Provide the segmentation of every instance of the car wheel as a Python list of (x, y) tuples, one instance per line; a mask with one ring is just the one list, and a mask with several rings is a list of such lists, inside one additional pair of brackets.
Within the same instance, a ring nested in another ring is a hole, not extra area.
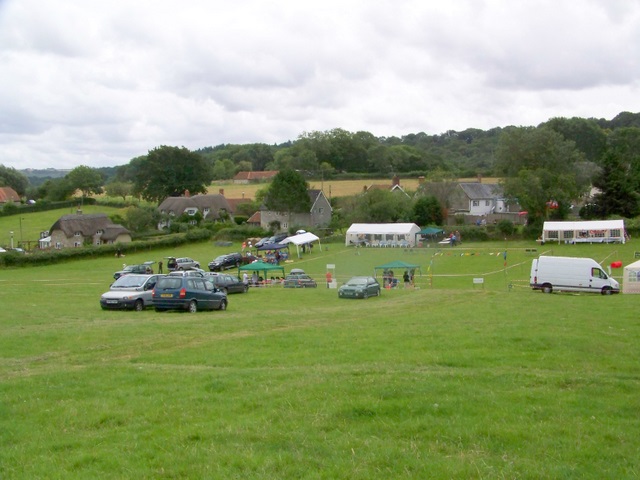
[(243, 289), (243, 293), (247, 293), (249, 290), (249, 289), (248, 285), (244, 285)]
[(196, 313), (198, 309), (196, 300), (191, 300), (188, 306), (188, 309), (189, 313)]
[(221, 302), (219, 307), (218, 310), (223, 310), (223, 311), (227, 309), (227, 301), (223, 299)]
[(143, 311), (144, 309), (144, 303), (142, 299), (137, 299), (134, 305), (134, 310), (137, 311)]
[(363, 298), (365, 299), (369, 298), (367, 297), (369, 296), (367, 291), (366, 290), (363, 294)]

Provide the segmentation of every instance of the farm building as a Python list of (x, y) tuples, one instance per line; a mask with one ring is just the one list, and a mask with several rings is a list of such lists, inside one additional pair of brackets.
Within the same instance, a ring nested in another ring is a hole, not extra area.
[(387, 223), (383, 224), (352, 224), (347, 231), (345, 238), (345, 245), (390, 247), (411, 247), (415, 246), (416, 234), (420, 233), (420, 229), (415, 223)]
[(625, 229), (623, 220), (599, 220), (595, 221), (552, 221), (544, 222), (543, 227), (542, 242), (574, 243), (625, 243)]

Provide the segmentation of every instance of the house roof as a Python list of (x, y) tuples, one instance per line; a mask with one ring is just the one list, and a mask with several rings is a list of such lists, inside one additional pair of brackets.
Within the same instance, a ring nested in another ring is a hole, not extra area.
[(256, 211), (247, 221), (247, 223), (256, 224), (258, 224), (258, 226), (261, 222), (261, 213), (260, 211)]
[(487, 199), (499, 197), (503, 195), (503, 192), (501, 186), (497, 184), (490, 184), (474, 182), (472, 183), (459, 183), (459, 185), (469, 199), (473, 200), (476, 199)]
[[(313, 190), (309, 189), (308, 192), (311, 202), (311, 211), (313, 211), (313, 209), (317, 201), (322, 197), (326, 198), (322, 190)], [(329, 208), (332, 210), (330, 203), (327, 198), (327, 203), (329, 204)]]
[(168, 197), (159, 205), (158, 209), (162, 211), (173, 212), (177, 215), (181, 215), (187, 208), (197, 208), (200, 212), (205, 208), (211, 208), (210, 218), (219, 218), (219, 211), (224, 210), (231, 213), (231, 207), (225, 197), (220, 194), (206, 194), (204, 195), (198, 195), (187, 197)]
[(10, 202), (20, 203), (20, 197), (14, 189), (10, 187), (0, 187), (0, 203), (5, 203)]
[(251, 203), (251, 200), (247, 198), (243, 198), (231, 199), (227, 198), (226, 200), (228, 203), (231, 209), (231, 213), (235, 214), (238, 208), (238, 206), (244, 203)]
[(240, 171), (234, 176), (233, 180), (237, 181), (241, 180), (248, 181), (257, 181), (262, 180), (269, 179), (273, 177), (279, 173), (278, 171)]
[(76, 232), (80, 232), (84, 237), (92, 236), (96, 234), (98, 230), (104, 230), (103, 238), (107, 240), (114, 240), (119, 235), (123, 233), (130, 233), (127, 229), (121, 225), (112, 223), (111, 219), (105, 213), (98, 213), (94, 214), (74, 214), (64, 215), (57, 220), (49, 231), (60, 230), (68, 237), (73, 236)]

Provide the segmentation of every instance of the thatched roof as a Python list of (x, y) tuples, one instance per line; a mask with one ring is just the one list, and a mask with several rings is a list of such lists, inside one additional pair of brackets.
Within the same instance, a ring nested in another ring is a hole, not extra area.
[(196, 208), (202, 213), (205, 208), (209, 208), (210, 212), (207, 218), (218, 219), (221, 210), (231, 213), (231, 207), (224, 196), (220, 194), (208, 194), (204, 195), (198, 195), (187, 197), (168, 197), (160, 204), (158, 208), (161, 212), (172, 213), (177, 216), (182, 215), (187, 208)]
[(94, 214), (71, 214), (60, 217), (51, 227), (50, 231), (60, 230), (68, 237), (73, 236), (76, 232), (80, 232), (83, 237), (88, 237), (93, 236), (100, 230), (104, 231), (102, 237), (106, 240), (115, 240), (117, 236), (123, 233), (130, 233), (127, 229), (121, 225), (113, 223), (107, 215), (102, 213)]

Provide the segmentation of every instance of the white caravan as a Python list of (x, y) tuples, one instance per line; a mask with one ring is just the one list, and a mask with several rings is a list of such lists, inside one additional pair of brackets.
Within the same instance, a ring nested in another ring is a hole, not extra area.
[(605, 272), (595, 260), (589, 258), (571, 257), (541, 256), (537, 259), (533, 259), (530, 277), (530, 285), (535, 290), (542, 290), (545, 294), (554, 291), (588, 292), (599, 293), (606, 295), (620, 292), (619, 283)]

